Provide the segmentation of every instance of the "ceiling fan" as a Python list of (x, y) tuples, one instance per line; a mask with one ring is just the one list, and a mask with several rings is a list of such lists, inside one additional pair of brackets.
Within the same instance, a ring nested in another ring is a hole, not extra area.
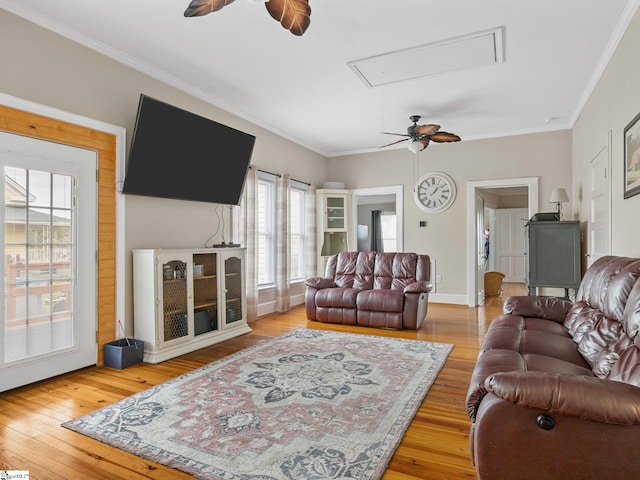
[(402, 136), (406, 138), (384, 145), (379, 148), (383, 148), (409, 140), (408, 149), (414, 153), (418, 153), (428, 147), (430, 141), (441, 143), (457, 142), (461, 140), (459, 136), (452, 133), (440, 131), (440, 125), (430, 124), (418, 125), (417, 123), (422, 116), (414, 115), (409, 118), (414, 124), (409, 126), (406, 134), (383, 132), (384, 134)]
[[(311, 9), (309, 5), (309, 0), (249, 0), (253, 3), (260, 3), (264, 2), (267, 10), (274, 19), (280, 22), (282, 26), (296, 36), (302, 36), (310, 24)], [(235, 0), (192, 0), (184, 13), (185, 17), (203, 16), (213, 12), (215, 12), (232, 3)]]

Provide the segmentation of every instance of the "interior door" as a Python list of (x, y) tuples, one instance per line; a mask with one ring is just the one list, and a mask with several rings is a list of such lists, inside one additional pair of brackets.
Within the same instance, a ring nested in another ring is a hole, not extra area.
[(97, 211), (96, 152), (7, 133), (0, 133), (0, 168), (3, 173), (3, 203), (0, 214), (3, 225), (2, 238), (3, 255), (0, 259), (0, 267), (5, 271), (1, 281), (5, 295), (1, 297), (0, 322), (0, 391), (2, 391), (97, 363), (97, 325), (96, 287)]
[(524, 226), (527, 221), (528, 212), (527, 208), (496, 209), (496, 231), (495, 238), (496, 260), (495, 269), (505, 275), (504, 282), (510, 282), (525, 283), (525, 243)]
[(610, 140), (608, 145), (602, 148), (590, 163), (589, 203), (590, 211), (589, 210), (587, 257), (587, 268), (599, 258), (610, 253), (610, 185), (609, 172)]

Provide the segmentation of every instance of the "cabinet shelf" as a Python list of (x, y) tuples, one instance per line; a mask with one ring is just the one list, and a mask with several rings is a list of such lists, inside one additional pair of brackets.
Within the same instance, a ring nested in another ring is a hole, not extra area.
[(198, 276), (194, 275), (193, 280), (195, 281), (208, 280), (212, 280), (217, 278), (217, 275), (200, 275)]
[(210, 301), (200, 302), (194, 304), (194, 310), (197, 310), (204, 309), (217, 306), (218, 301), (212, 300)]

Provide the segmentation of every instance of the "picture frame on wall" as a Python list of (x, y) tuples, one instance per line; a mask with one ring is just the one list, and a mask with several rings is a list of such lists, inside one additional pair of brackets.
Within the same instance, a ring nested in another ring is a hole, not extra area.
[(624, 128), (624, 199), (628, 198), (640, 193), (640, 113)]

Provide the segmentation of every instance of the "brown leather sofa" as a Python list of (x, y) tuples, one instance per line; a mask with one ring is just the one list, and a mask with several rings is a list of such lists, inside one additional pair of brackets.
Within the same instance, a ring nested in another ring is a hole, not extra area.
[(493, 320), (485, 336), (472, 376), (467, 396), (467, 410), (472, 422), (470, 433), (471, 456), (480, 479), (637, 479), (640, 474), (640, 350), (640, 259), (608, 256), (598, 259), (587, 271), (578, 290), (575, 303), (551, 297), (509, 297), (505, 303), (504, 314)]
[(324, 322), (392, 329), (418, 329), (427, 314), (428, 294), (432, 288), (430, 281), (430, 256), (411, 253), (343, 252), (329, 258), (326, 267), (325, 277), (317, 277), (306, 280), (305, 306), (308, 319)]

